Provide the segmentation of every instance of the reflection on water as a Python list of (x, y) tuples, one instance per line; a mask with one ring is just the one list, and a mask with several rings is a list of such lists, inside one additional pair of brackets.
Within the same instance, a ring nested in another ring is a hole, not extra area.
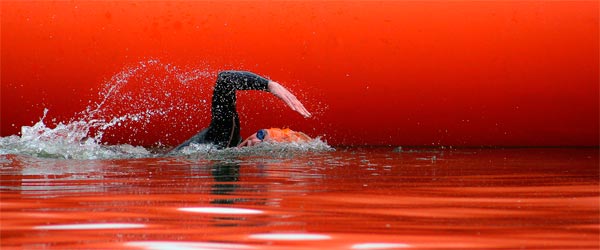
[(51, 225), (37, 226), (33, 229), (44, 230), (89, 230), (110, 229), (123, 229), (138, 228), (142, 228), (146, 226), (142, 224), (136, 224), (114, 223), (98, 223), (94, 224), (78, 224), (56, 225)]
[(599, 217), (600, 207), (598, 149), (410, 150), (395, 152), (390, 148), (354, 148), (346, 150), (301, 153), (270, 156), (246, 154), (214, 157), (189, 155), (147, 159), (71, 160), (44, 159), (14, 155), (0, 155), (1, 199), (1, 247), (38, 248), (166, 249), (401, 249), (486, 249), (497, 248), (598, 249), (600, 228)]

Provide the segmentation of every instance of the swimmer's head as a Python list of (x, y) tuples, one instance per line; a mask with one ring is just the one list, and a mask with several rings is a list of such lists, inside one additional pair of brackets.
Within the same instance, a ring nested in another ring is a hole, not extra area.
[(264, 141), (269, 142), (289, 143), (290, 142), (305, 142), (311, 140), (311, 138), (305, 134), (301, 132), (294, 131), (290, 129), (270, 128), (272, 129), (262, 129), (250, 136), (239, 145), (239, 147), (248, 146), (253, 146), (258, 144)]

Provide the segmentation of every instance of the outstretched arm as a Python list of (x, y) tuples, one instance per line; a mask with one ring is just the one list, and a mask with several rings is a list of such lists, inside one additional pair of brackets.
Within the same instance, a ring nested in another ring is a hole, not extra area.
[(307, 118), (311, 116), (311, 115), (299, 100), (288, 90), (277, 82), (266, 79), (254, 73), (242, 71), (224, 71), (219, 74), (213, 95), (213, 107), (212, 109), (213, 119), (220, 117), (227, 118), (233, 115), (231, 111), (235, 112), (235, 90), (259, 90), (268, 91), (282, 100), (293, 110)]

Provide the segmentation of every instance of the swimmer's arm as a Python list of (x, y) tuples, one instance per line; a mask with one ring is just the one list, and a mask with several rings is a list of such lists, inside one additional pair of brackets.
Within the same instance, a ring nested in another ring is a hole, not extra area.
[(237, 144), (241, 138), (239, 134), (239, 119), (236, 108), (236, 90), (259, 90), (268, 91), (268, 80), (253, 73), (242, 71), (224, 71), (219, 73), (217, 81), (213, 91), (211, 113), (211, 122), (206, 134), (205, 141), (226, 147)]
[(268, 86), (269, 80), (265, 78), (251, 72), (243, 71), (221, 71), (218, 76), (218, 83), (222, 83), (216, 86), (216, 88), (229, 88), (233, 87), (233, 89), (238, 90), (257, 90), (268, 91)]
[[(236, 90), (259, 90), (268, 91), (268, 80), (260, 76), (250, 72), (240, 71), (223, 71), (218, 74), (218, 78), (215, 86), (213, 90), (211, 114), (212, 113), (212, 123), (221, 124), (225, 121), (226, 125), (217, 127), (226, 127), (228, 131), (232, 119), (237, 120), (236, 101)], [(239, 122), (235, 121), (236, 125)]]
[[(299, 100), (288, 90), (277, 82), (265, 78), (253, 73), (244, 71), (224, 71), (219, 74), (219, 81), (217, 82), (232, 84), (235, 90), (259, 90), (268, 91), (282, 100), (293, 110), (307, 118), (311, 116), (311, 115)], [(228, 92), (221, 89), (231, 87), (226, 85), (216, 86), (215, 91), (218, 92)]]

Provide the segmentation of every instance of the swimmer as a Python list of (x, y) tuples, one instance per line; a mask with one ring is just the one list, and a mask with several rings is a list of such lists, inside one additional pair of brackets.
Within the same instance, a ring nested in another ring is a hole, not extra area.
[(310, 117), (311, 115), (297, 98), (289, 91), (277, 82), (269, 80), (251, 72), (239, 71), (225, 71), (219, 73), (216, 84), (213, 91), (211, 113), (211, 121), (209, 127), (205, 129), (173, 149), (173, 151), (177, 151), (193, 143), (200, 144), (213, 144), (219, 148), (253, 146), (265, 141), (280, 142), (307, 141), (311, 139), (306, 134), (286, 129), (279, 129), (275, 128), (267, 129), (262, 129), (252, 135), (242, 142), (242, 138), (240, 135), (240, 123), (236, 107), (236, 90), (260, 90), (269, 92), (278, 97), (292, 109), (306, 118)]

